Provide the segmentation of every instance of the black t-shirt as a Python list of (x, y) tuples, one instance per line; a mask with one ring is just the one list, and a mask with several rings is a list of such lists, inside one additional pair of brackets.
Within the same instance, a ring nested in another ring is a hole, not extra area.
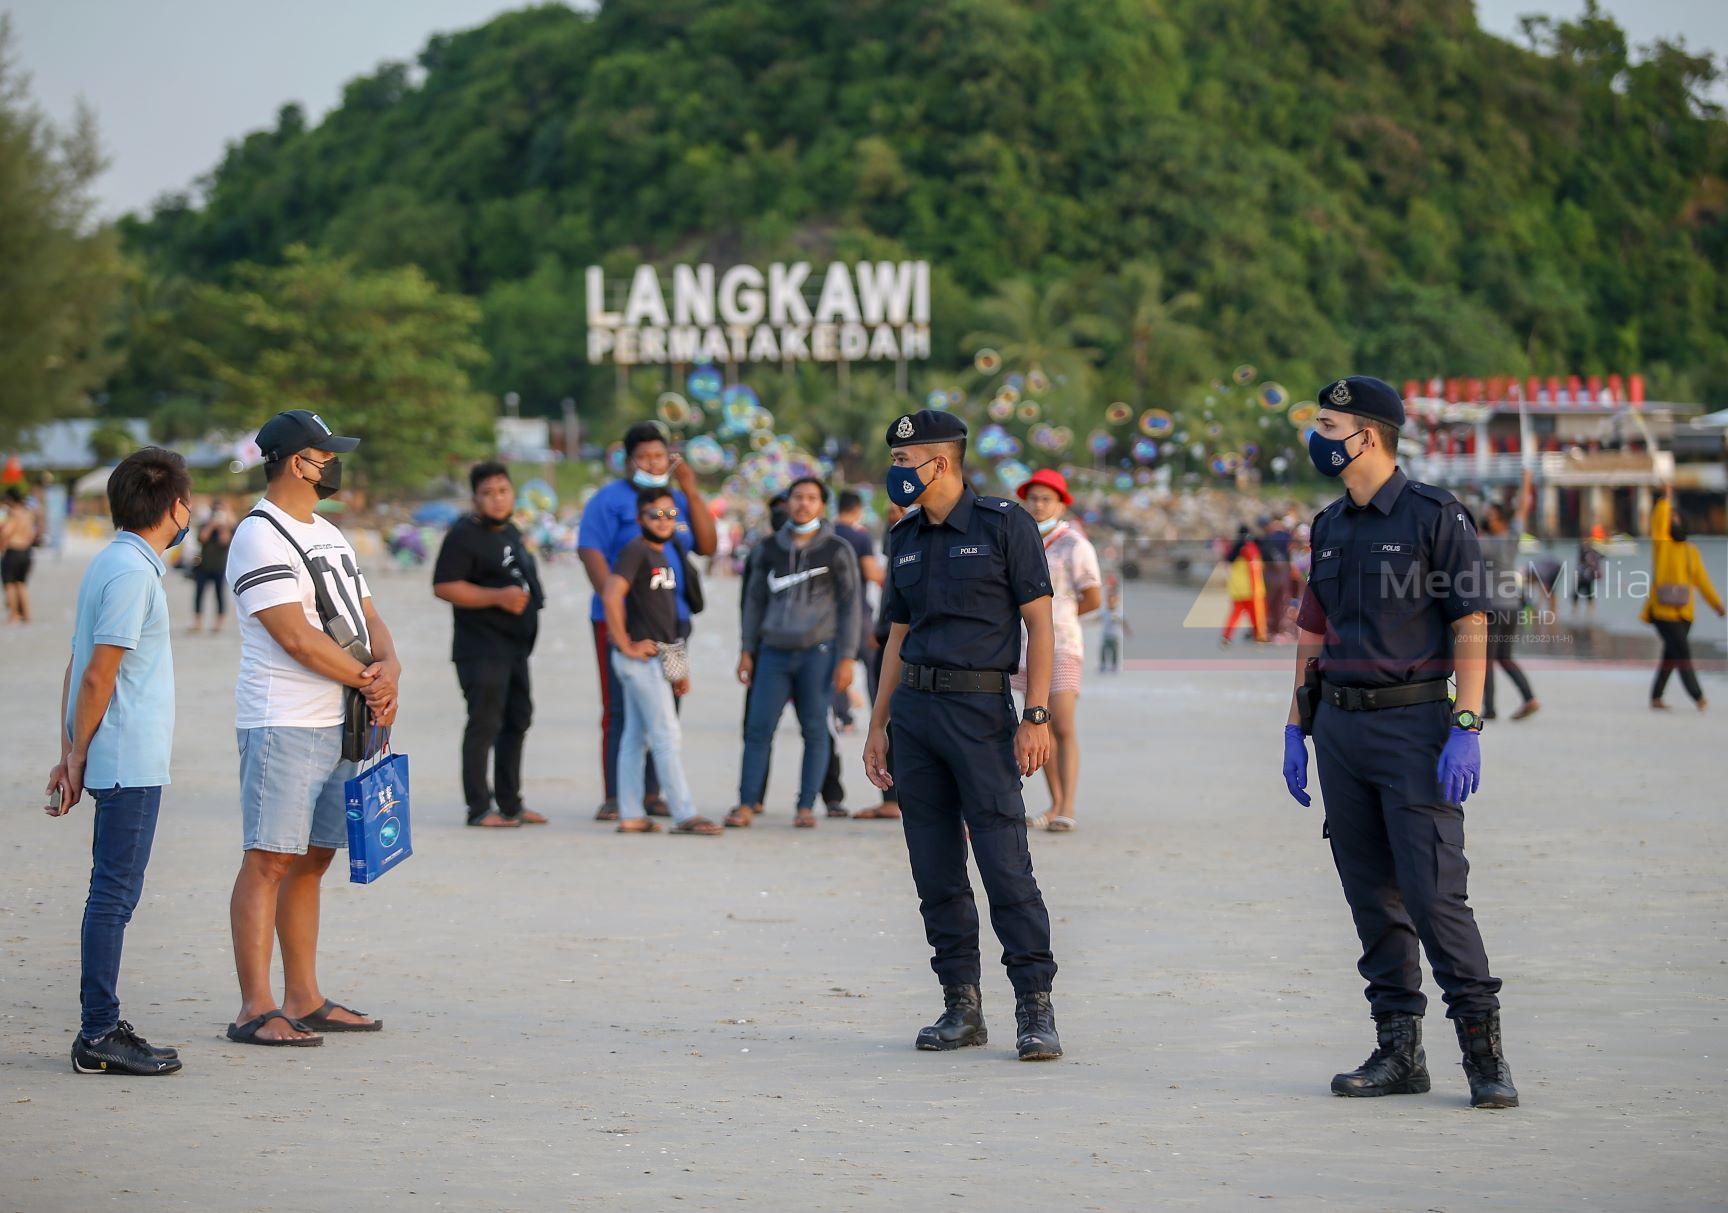
[(499, 607), (455, 608), (452, 655), (454, 661), (523, 654), (532, 651), (537, 635), (537, 613), (545, 605), (536, 565), (513, 522), (495, 528), (468, 516), (457, 521), (447, 533), (439, 551), (432, 576), (433, 583), (463, 581), (488, 590), (520, 585), (530, 591), (530, 605), (519, 617)]
[(613, 568), (614, 573), (630, 583), (625, 600), (626, 628), (632, 641), (645, 639), (665, 643), (677, 641), (680, 637), (677, 614), (681, 558), (672, 543), (659, 547), (638, 536), (624, 548)]

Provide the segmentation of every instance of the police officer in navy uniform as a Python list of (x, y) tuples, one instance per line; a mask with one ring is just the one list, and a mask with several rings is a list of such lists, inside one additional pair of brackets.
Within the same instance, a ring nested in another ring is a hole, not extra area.
[[(899, 418), (889, 426), (889, 496), (910, 511), (887, 537), (889, 577), (883, 613), (891, 623), (864, 761), (868, 776), (878, 789), (896, 788), (914, 881), (945, 1004), (942, 1015), (916, 1037), (919, 1050), (946, 1050), (987, 1043), (980, 991), (979, 922), (966, 867), (968, 838), (988, 895), (991, 919), (1016, 996), (1017, 1052), (1022, 1061), (1061, 1057), (1050, 992), (1057, 967), (1051, 951), (1049, 917), (1030, 863), (1021, 780), (1042, 768), (1050, 753), (1048, 693), (1053, 663), (1052, 589), (1040, 538), (1032, 517), (1008, 499), (976, 495), (963, 477), (966, 425), (950, 413), (925, 410)], [(1023, 623), (1028, 643), (1026, 710), (1017, 717), (1008, 678), (1018, 665)]]
[[(1519, 1100), (1502, 1050), (1498, 992), (1466, 894), (1463, 803), (1479, 787), (1481, 711), (1486, 662), (1488, 594), (1475, 529), (1466, 511), (1448, 491), (1408, 480), (1396, 461), (1396, 442), (1406, 414), (1398, 392), (1379, 379), (1353, 375), (1325, 387), (1308, 450), (1318, 470), (1342, 481), (1348, 493), (1317, 515), (1312, 528), (1312, 571), (1299, 614), (1296, 696), (1285, 732), (1284, 776), (1292, 797), (1308, 806), (1305, 723), (1312, 731), (1332, 853), (1363, 949), (1359, 967), (1377, 1029), (1377, 1048), (1362, 1066), (1331, 1081), (1335, 1095), (1364, 1096), (1424, 1093), (1431, 1087), (1421, 1037), (1420, 940), (1453, 1020), (1475, 1108), (1514, 1108)], [(1448, 677), (1456, 674), (1456, 700), (1448, 700)]]

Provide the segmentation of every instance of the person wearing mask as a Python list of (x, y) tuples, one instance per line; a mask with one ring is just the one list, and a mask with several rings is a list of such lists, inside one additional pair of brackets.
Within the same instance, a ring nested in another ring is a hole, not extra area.
[[(241, 655), (235, 690), (244, 850), (229, 911), (242, 1006), (227, 1030), (228, 1039), (248, 1045), (305, 1047), (322, 1044), (322, 1032), (379, 1032), (382, 1022), (324, 997), (317, 973), (321, 881), (334, 856), (347, 841), (345, 787), (359, 765), (343, 756), (344, 687), (362, 692), (375, 722), (388, 728), (395, 720), (401, 665), (389, 630), (377, 610), (349, 540), (315, 506), (341, 490), (342, 456), (358, 447), (359, 439), (335, 435), (315, 412), (291, 409), (268, 420), (256, 437), (268, 481), (265, 497), (236, 527), (226, 569), (239, 620)], [(285, 993), (278, 1004), (271, 983), (273, 942), (280, 940)], [(330, 627), (354, 638), (373, 660), (366, 664), (331, 636)], [(335, 618), (326, 626), (320, 598)]]
[(1652, 590), (1642, 609), (1641, 619), (1655, 628), (1661, 643), (1661, 655), (1651, 692), (1650, 705), (1653, 710), (1667, 710), (1663, 697), (1671, 674), (1676, 674), (1701, 713), (1707, 710), (1708, 701), (1696, 676), (1688, 637), (1694, 618), (1693, 589), (1703, 596), (1720, 617), (1726, 609), (1709, 576), (1698, 548), (1690, 542), (1683, 519), (1674, 508), (1671, 488), (1652, 510), (1651, 523), (1653, 557)]
[(189, 630), (195, 633), (201, 630), (204, 598), (207, 590), (212, 593), (214, 614), (211, 632), (221, 632), (225, 616), (226, 600), (226, 564), (233, 531), (233, 519), (225, 502), (217, 501), (197, 534), (199, 549), (194, 570), (194, 617)]
[(1523, 720), (1538, 711), (1541, 706), (1527, 677), (1512, 655), (1521, 609), (1518, 561), (1519, 542), (1523, 529), (1523, 516), (1519, 516), (1515, 526), (1505, 505), (1495, 502), (1486, 509), (1486, 525), (1480, 539), (1490, 611), (1488, 623), (1489, 658), (1486, 673), (1483, 719), (1497, 719), (1495, 704), (1495, 666), (1499, 666), (1513, 682), (1521, 697), (1521, 706), (1511, 715), (1513, 720)]
[(1516, 1108), (1519, 1098), (1502, 1048), (1498, 977), (1493, 976), (1468, 898), (1463, 803), (1479, 788), (1482, 762), (1479, 740), (1487, 648), (1486, 600), (1478, 541), (1468, 513), (1448, 491), (1409, 480), (1396, 461), (1406, 408), (1395, 388), (1370, 376), (1349, 376), (1323, 389), (1308, 449), (1320, 474), (1341, 479), (1346, 492), (1313, 520), (1313, 572), (1299, 612), (1294, 691), (1284, 733), (1283, 776), (1292, 799), (1309, 806), (1307, 734), (1314, 736), (1328, 842), (1363, 950), (1358, 965), (1376, 1029), (1377, 1048), (1359, 1068), (1332, 1078), (1332, 1093), (1349, 1098), (1421, 1094), (1431, 1087), (1422, 1040), (1421, 952), (1424, 948), (1454, 1024), (1472, 1104), (1476, 1108)]
[[(1064, 476), (1054, 469), (1040, 469), (1016, 490), (1037, 525), (1042, 541), (1052, 589), (1052, 619), (1054, 630), (1054, 660), (1049, 693), (1052, 755), (1044, 770), (1051, 797), (1051, 809), (1030, 821), (1031, 827), (1060, 833), (1075, 830), (1080, 757), (1076, 715), (1085, 655), (1081, 619), (1098, 611), (1102, 597), (1102, 579), (1095, 547), (1065, 515), (1073, 500)], [(1026, 689), (1025, 662), (1011, 680), (1012, 687), (1024, 696)]]
[(689, 629), (678, 622), (676, 606), (686, 569), (675, 539), (679, 516), (674, 496), (665, 488), (638, 489), (638, 535), (622, 549), (608, 577), (602, 596), (608, 627), (607, 634), (626, 707), (619, 751), (619, 833), (657, 833), (660, 826), (646, 815), (644, 803), (645, 757), (651, 750), (667, 796), (674, 834), (714, 836), (724, 833), (720, 826), (697, 814), (682, 764), (681, 733), (675, 701), (690, 690), (685, 640)]
[[(935, 974), (943, 990), (944, 1012), (915, 1038), (919, 1050), (942, 1051), (987, 1044), (980, 980), (979, 918), (967, 872), (969, 850), (987, 890), (992, 921), (1016, 1000), (1016, 1051), (1022, 1062), (1062, 1057), (1051, 994), (1057, 967), (1051, 947), (1050, 919), (1031, 863), (1021, 781), (1042, 769), (1050, 754), (1048, 694), (1054, 656), (1049, 574), (1035, 523), (1012, 500), (975, 494), (964, 474), (966, 423), (951, 413), (925, 409), (890, 422), (888, 494), (909, 511), (888, 537), (890, 637), (864, 755), (865, 770), (877, 788), (898, 787), (904, 832)], [(1028, 653), (1026, 706), (1017, 719), (1008, 677), (1019, 667), (1023, 638)]]
[(175, 715), (174, 679), (163, 554), (183, 542), (191, 517), (191, 481), (181, 455), (150, 446), (123, 459), (110, 474), (106, 487), (115, 536), (86, 569), (77, 597), (71, 655), (63, 684), (59, 761), (49, 776), (47, 814), (63, 818), (89, 789), (94, 798), (92, 864), (81, 935), (80, 1027), (71, 1047), (71, 1063), (77, 1073), (154, 1076), (178, 1072), (183, 1066), (175, 1049), (153, 1046), (120, 1016), (118, 984), (125, 930), (140, 899), (155, 832), (163, 787), (168, 784)]
[[(469, 712), (462, 742), (463, 789), (469, 827), (494, 828), (546, 823), (546, 816), (524, 806), (521, 790), (522, 753), (533, 711), (529, 661), (537, 636), (537, 619), (545, 601), (535, 561), (513, 520), (516, 492), (505, 465), (488, 460), (471, 468), (472, 512), (454, 524), (444, 538), (433, 571), (433, 593), (453, 607), (452, 657)], [(487, 781), (489, 759), (494, 769), (493, 783)]]
[(826, 721), (834, 688), (851, 685), (861, 596), (854, 549), (823, 519), (830, 491), (822, 481), (808, 476), (793, 483), (787, 497), (788, 522), (760, 545), (762, 556), (750, 562), (745, 584), (737, 679), (750, 688), (738, 806), (727, 815), (727, 826), (748, 826), (764, 796), (773, 735), (789, 698), (798, 717), (805, 747), (794, 824), (804, 829), (816, 826), (814, 807), (831, 760), (833, 740)]
[[(667, 429), (656, 421), (633, 424), (624, 435), (625, 476), (595, 492), (582, 512), (576, 548), (593, 589), (591, 617), (601, 697), (601, 746), (604, 798), (595, 820), (618, 820), (618, 752), (624, 721), (625, 703), (610, 654), (613, 649), (601, 594), (623, 549), (640, 534), (637, 496), (642, 489), (666, 488), (671, 492), (678, 519), (671, 542), (680, 558), (692, 554), (711, 556), (717, 547), (716, 523), (702, 496), (694, 469), (671, 453)], [(669, 813), (651, 759), (645, 774), (645, 810), (654, 817)], [(691, 617), (690, 602), (682, 588), (674, 603), (678, 629), (687, 636)]]

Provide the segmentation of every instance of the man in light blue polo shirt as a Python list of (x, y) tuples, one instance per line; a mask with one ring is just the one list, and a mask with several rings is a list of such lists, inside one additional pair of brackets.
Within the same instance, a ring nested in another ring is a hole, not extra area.
[[(679, 516), (673, 539), (680, 552), (713, 555), (717, 542), (715, 522), (701, 494), (694, 469), (670, 452), (667, 429), (655, 421), (632, 424), (623, 438), (626, 478), (606, 485), (591, 496), (582, 513), (578, 537), (578, 553), (594, 590), (590, 611), (601, 697), (601, 748), (605, 799), (596, 814), (596, 821), (618, 820), (618, 754), (624, 719), (624, 694), (610, 663), (611, 647), (601, 593), (622, 550), (641, 533), (638, 518), (638, 491), (644, 488), (665, 488), (676, 482), (672, 497)], [(647, 762), (644, 797), (649, 815), (669, 815), (649, 758)], [(689, 634), (690, 609), (684, 585), (676, 603), (680, 634)]]
[(93, 863), (82, 928), (81, 1025), (70, 1052), (76, 1072), (144, 1076), (170, 1074), (182, 1068), (175, 1049), (153, 1047), (119, 1016), (117, 985), (125, 929), (140, 898), (156, 826), (162, 787), (168, 784), (174, 717), (174, 683), (162, 553), (184, 540), (191, 519), (189, 474), (180, 454), (149, 446), (127, 457), (113, 471), (106, 486), (116, 538), (89, 564), (78, 593), (72, 649), (63, 689), (61, 759), (49, 777), (47, 813), (63, 817), (89, 788), (95, 801)]

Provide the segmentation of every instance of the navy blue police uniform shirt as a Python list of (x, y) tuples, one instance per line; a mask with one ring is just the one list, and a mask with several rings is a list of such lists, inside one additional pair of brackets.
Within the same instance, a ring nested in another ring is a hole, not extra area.
[(1311, 530), (1312, 567), (1298, 616), (1300, 628), (1326, 636), (1318, 667), (1327, 680), (1340, 686), (1381, 687), (1447, 677), (1453, 673), (1451, 625), (1460, 618), (1490, 609), (1478, 538), (1468, 512), (1449, 491), (1409, 480), (1400, 468), (1365, 506), (1357, 506), (1348, 494), (1319, 513)]
[(1022, 629), (1020, 606), (1053, 593), (1043, 546), (1033, 518), (1016, 503), (1003, 498), (979, 496), (968, 486), (942, 523), (933, 522), (921, 508), (915, 508), (890, 531), (887, 542), (889, 570), (883, 617), (910, 627), (901, 648), (903, 662), (969, 671), (1015, 671), (1019, 664)]

